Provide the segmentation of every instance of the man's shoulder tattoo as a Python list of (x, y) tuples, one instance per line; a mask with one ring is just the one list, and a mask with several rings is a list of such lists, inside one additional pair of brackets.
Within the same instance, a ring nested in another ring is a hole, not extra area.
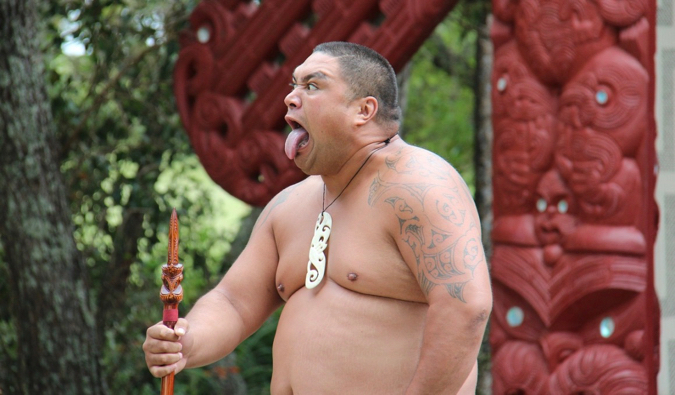
[(379, 174), (374, 178), (370, 186), (368, 203), (371, 207), (381, 204), (398, 219), (398, 237), (411, 251), (416, 263), (418, 280), (423, 291), (427, 294), (435, 287), (444, 287), (451, 296), (465, 303), (464, 289), (467, 283), (473, 280), (475, 267), (485, 262), (480, 236), (480, 228), (469, 209), (474, 203), (465, 185), (452, 174), (452, 168), (443, 160), (430, 154), (410, 155), (399, 152), (387, 158), (385, 175)]

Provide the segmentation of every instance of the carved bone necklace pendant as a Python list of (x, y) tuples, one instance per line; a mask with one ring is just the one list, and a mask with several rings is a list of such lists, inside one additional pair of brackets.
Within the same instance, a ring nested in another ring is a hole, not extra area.
[(309, 252), (309, 257), (305, 286), (309, 289), (316, 287), (322, 280), (324, 276), (326, 268), (326, 259), (324, 251), (326, 249), (332, 226), (332, 218), (328, 212), (323, 212), (319, 214)]
[(323, 186), (322, 210), (318, 217), (313, 238), (311, 244), (309, 252), (309, 258), (305, 283), (306, 288), (311, 289), (316, 287), (322, 280), (325, 274), (326, 266), (326, 258), (324, 252), (327, 246), (332, 226), (332, 218), (326, 210), (335, 203), (363, 168), (374, 153), (388, 145), (391, 140), (398, 132), (394, 135), (383, 141), (384, 145), (373, 150), (367, 157), (345, 186), (330, 204), (325, 205), (326, 189), (326, 185)]

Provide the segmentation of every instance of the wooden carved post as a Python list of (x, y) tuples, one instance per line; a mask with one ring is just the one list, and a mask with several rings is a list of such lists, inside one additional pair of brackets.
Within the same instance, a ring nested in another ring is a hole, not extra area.
[[(183, 278), (183, 266), (178, 259), (179, 230), (177, 214), (174, 207), (170, 220), (167, 263), (162, 266), (162, 286), (160, 292), (160, 298), (164, 304), (163, 317), (163, 323), (168, 327), (173, 329), (178, 319), (178, 305), (181, 301), (183, 297), (181, 282)], [(173, 395), (174, 381), (174, 372), (162, 378), (161, 385), (161, 395)]]
[(495, 301), (490, 338), (493, 354), (494, 394), (654, 393), (658, 363), (658, 310), (653, 283), (653, 245), (656, 228), (654, 127), (653, 110), (654, 0), (493, 0), (494, 23), (491, 32), (495, 50), (492, 83), (494, 141), (493, 156), (494, 218), (492, 268)]

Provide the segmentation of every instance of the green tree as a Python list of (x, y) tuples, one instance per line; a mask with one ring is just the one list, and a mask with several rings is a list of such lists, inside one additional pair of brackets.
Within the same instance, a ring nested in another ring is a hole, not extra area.
[[(36, 347), (48, 347), (60, 363), (66, 364), (68, 354), (98, 373), (100, 386), (88, 392), (102, 393), (106, 381), (112, 393), (155, 393), (160, 382), (148, 373), (141, 348), (145, 328), (162, 318), (159, 298), (160, 266), (166, 258), (167, 225), (172, 206), (178, 208), (181, 228), (181, 257), (186, 269), (185, 298), (180, 310), (187, 311), (198, 296), (215, 283), (225, 270), (222, 266), (240, 219), (250, 208), (226, 194), (207, 177), (189, 145), (176, 111), (172, 91), (172, 72), (178, 49), (176, 35), (184, 26), (195, 2), (184, 0), (151, 1), (115, 0), (76, 2), (61, 0), (40, 4), (4, 1), (1, 21), (17, 21), (3, 26), (3, 38), (19, 31), (21, 40), (4, 42), (2, 55), (17, 53), (21, 63), (3, 55), (2, 72), (34, 72), (24, 78), (2, 73), (3, 112), (3, 157), (0, 161), (4, 195), (14, 191), (13, 200), (1, 199), (9, 208), (0, 229), (4, 250), (0, 250), (0, 272), (8, 282), (0, 281), (0, 297), (13, 303), (0, 305), (0, 389), (5, 393), (36, 393), (25, 387), (29, 383), (40, 383), (27, 374), (48, 379), (87, 383), (87, 375), (74, 368), (61, 369), (58, 364), (49, 367), (49, 354), (39, 353)], [(187, 371), (176, 384), (178, 393), (208, 393), (228, 386), (231, 381), (217, 367)], [(62, 320), (76, 313), (53, 315), (58, 309), (35, 310), (44, 297), (20, 292), (28, 285), (49, 291), (52, 283), (70, 287), (70, 292), (49, 292), (52, 298), (72, 309), (81, 308), (84, 323), (73, 320), (74, 330)], [(26, 351), (24, 338), (36, 327), (24, 315), (50, 321), (54, 338), (62, 334), (77, 336), (98, 355), (93, 357), (66, 342), (68, 336), (51, 345), (44, 336), (35, 340), (36, 346)], [(32, 242), (37, 236), (29, 232), (38, 233), (58, 247), (70, 240), (73, 257), (17, 242), (20, 237)], [(14, 170), (23, 162), (14, 160), (23, 152), (18, 144), (5, 143), (10, 137), (26, 143), (32, 173), (22, 174)], [(30, 212), (33, 199), (39, 204), (59, 196), (63, 198), (50, 215)], [(52, 188), (43, 192), (30, 190), (33, 172), (42, 177), (38, 186)], [(36, 277), (17, 276), (16, 269), (45, 277), (35, 286)], [(45, 258), (28, 264), (28, 254), (44, 254)], [(56, 386), (65, 393), (89, 393), (64, 386)], [(41, 96), (18, 89), (28, 83)], [(30, 20), (15, 12), (31, 9)], [(31, 111), (41, 115), (29, 125)], [(27, 206), (20, 214), (16, 204)], [(23, 234), (20, 226), (22, 221), (28, 229)], [(81, 49), (75, 56), (71, 48)]]
[(4, 323), (3, 328), (15, 333), (13, 344), (17, 362), (9, 365), (14, 372), (2, 372), (8, 391), (26, 393), (49, 393), (57, 391), (74, 394), (106, 394), (107, 390), (100, 370), (98, 344), (86, 280), (86, 271), (82, 256), (76, 247), (63, 178), (59, 170), (59, 161), (51, 109), (43, 81), (44, 75), (38, 35), (33, 34), (34, 26), (41, 26), (37, 1), (3, 0), (0, 4), (0, 14), (2, 37), (0, 41), (0, 179), (0, 235), (4, 247), (5, 273), (10, 285), (6, 290), (14, 328)]
[(411, 61), (410, 77), (408, 81), (406, 106), (404, 116), (403, 132), (408, 142), (424, 147), (440, 155), (453, 164), (462, 175), (471, 189), (475, 190), (474, 152), (476, 85), (477, 64), (476, 59), (477, 38), (484, 25), (489, 8), (489, 2), (484, 0), (460, 2), (425, 42)]

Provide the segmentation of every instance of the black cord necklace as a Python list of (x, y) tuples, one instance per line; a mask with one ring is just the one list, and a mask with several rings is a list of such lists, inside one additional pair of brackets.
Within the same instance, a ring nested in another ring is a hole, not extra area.
[(381, 149), (386, 147), (390, 142), (394, 136), (390, 137), (383, 141), (384, 145), (373, 150), (367, 157), (345, 186), (336, 197), (335, 199), (328, 204), (328, 206), (325, 206), (326, 187), (325, 182), (323, 188), (322, 210), (322, 214), (334, 203), (336, 202), (338, 198), (342, 195), (351, 183), (356, 177), (366, 164), (372, 156), (375, 153)]
[(316, 287), (322, 280), (325, 273), (326, 259), (323, 251), (326, 249), (332, 226), (332, 217), (326, 210), (340, 197), (363, 168), (374, 153), (387, 146), (395, 135), (390, 137), (383, 141), (384, 145), (373, 150), (367, 157), (342, 190), (327, 206), (325, 205), (326, 187), (325, 182), (323, 187), (322, 206), (322, 210), (318, 217), (309, 253), (309, 258), (305, 286), (310, 289)]

